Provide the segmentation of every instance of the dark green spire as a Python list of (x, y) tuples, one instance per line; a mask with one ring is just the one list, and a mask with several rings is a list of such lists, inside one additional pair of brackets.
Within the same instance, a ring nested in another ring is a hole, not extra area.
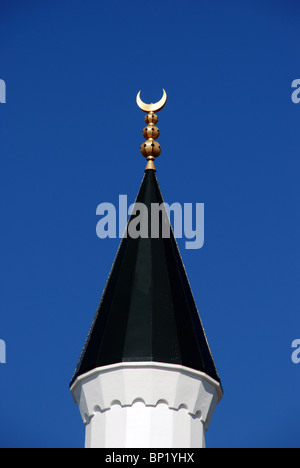
[[(170, 238), (151, 238), (151, 203), (163, 204), (163, 200), (154, 170), (147, 170), (136, 201), (145, 204), (148, 209), (148, 221), (149, 237), (134, 239), (128, 236), (122, 240), (99, 306), (71, 383), (79, 376), (95, 368), (123, 362), (150, 361), (177, 364), (201, 371), (220, 382), (209, 347), (177, 245), (171, 229)], [(162, 216), (161, 223), (170, 223), (166, 213)], [(132, 216), (129, 222), (136, 216)]]

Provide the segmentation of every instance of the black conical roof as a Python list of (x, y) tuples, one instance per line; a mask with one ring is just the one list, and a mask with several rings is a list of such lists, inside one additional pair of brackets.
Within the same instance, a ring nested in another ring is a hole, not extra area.
[[(128, 236), (122, 240), (99, 306), (71, 383), (79, 376), (95, 368), (122, 362), (151, 361), (166, 363), (179, 364), (205, 373), (217, 381), (220, 382), (209, 347), (177, 245), (172, 230), (169, 238), (163, 238), (160, 232), (159, 238), (133, 238)], [(151, 231), (151, 203), (164, 203), (154, 170), (148, 170), (145, 174), (136, 202), (142, 203), (148, 207), (148, 220), (149, 234)], [(170, 223), (166, 213), (161, 222)], [(129, 223), (136, 217), (132, 216)]]

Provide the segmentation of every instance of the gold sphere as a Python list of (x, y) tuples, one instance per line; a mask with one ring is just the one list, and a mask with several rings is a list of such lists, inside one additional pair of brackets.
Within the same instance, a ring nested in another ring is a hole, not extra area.
[(150, 157), (150, 156), (154, 158), (158, 157), (161, 153), (161, 148), (159, 143), (155, 141), (153, 140), (155, 139), (149, 138), (145, 143), (141, 145), (140, 150), (143, 156), (146, 158)]
[(156, 125), (158, 122), (158, 117), (154, 112), (150, 112), (150, 113), (146, 115), (144, 119), (147, 125), (152, 124)]
[(153, 138), (155, 140), (159, 137), (160, 133), (159, 128), (153, 125), (149, 125), (143, 129), (143, 135), (145, 139)]

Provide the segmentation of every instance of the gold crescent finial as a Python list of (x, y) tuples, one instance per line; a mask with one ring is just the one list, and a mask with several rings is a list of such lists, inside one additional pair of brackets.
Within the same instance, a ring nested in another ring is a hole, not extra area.
[(160, 111), (165, 105), (167, 101), (167, 95), (165, 90), (163, 88), (163, 96), (161, 100), (154, 104), (153, 103), (149, 104), (144, 103), (141, 99), (140, 94), (141, 96), (141, 91), (137, 94), (137, 98), (136, 99), (138, 107), (142, 110), (147, 113)]
[(161, 153), (161, 149), (160, 145), (156, 140), (160, 134), (159, 130), (156, 125), (158, 121), (158, 117), (155, 113), (162, 109), (165, 105), (167, 100), (167, 94), (163, 88), (163, 95), (162, 99), (158, 102), (154, 104), (146, 104), (140, 99), (141, 90), (138, 94), (136, 99), (138, 107), (142, 110), (148, 114), (145, 117), (145, 121), (147, 125), (143, 130), (143, 134), (146, 141), (141, 145), (140, 150), (142, 154), (147, 160), (147, 165), (145, 171), (150, 170), (156, 171), (154, 161)]

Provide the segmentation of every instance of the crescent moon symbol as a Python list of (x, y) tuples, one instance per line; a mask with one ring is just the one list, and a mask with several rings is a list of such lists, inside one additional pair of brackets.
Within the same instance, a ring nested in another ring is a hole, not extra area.
[(163, 88), (163, 96), (161, 100), (154, 104), (153, 103), (149, 104), (144, 103), (140, 98), (141, 92), (140, 90), (138, 94), (136, 99), (138, 107), (142, 110), (147, 113), (160, 111), (165, 105), (167, 101), (167, 95), (165, 90)]

